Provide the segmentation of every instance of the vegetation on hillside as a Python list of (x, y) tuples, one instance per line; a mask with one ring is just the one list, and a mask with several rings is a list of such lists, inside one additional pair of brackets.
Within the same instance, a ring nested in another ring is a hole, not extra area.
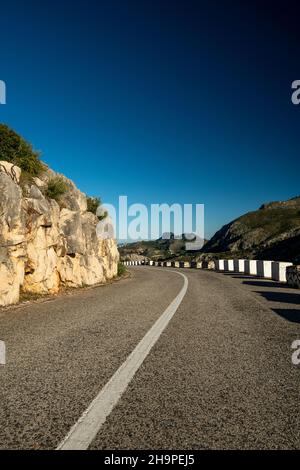
[[(34, 178), (40, 176), (42, 179), (42, 173), (46, 172), (47, 168), (45, 164), (41, 161), (39, 152), (33, 150), (32, 145), (28, 142), (16, 132), (4, 123), (0, 123), (0, 160), (6, 161), (20, 167), (22, 170), (19, 183), (24, 196), (28, 197), (30, 192), (30, 188), (34, 183)], [(46, 183), (42, 190), (43, 194), (50, 199), (54, 199), (63, 207), (68, 206), (68, 200), (63, 200), (62, 196), (68, 192), (70, 187), (66, 179), (60, 175), (50, 177)], [(101, 203), (101, 199), (97, 197), (87, 197), (87, 210), (97, 216), (97, 210)], [(103, 211), (101, 215), (98, 215), (98, 219), (103, 220), (108, 216), (107, 212)]]
[(265, 209), (249, 213), (243, 216), (238, 220), (244, 224), (247, 227), (252, 230), (260, 228), (263, 228), (264, 232), (268, 234), (268, 236), (274, 236), (278, 235), (283, 232), (290, 230), (298, 226), (300, 227), (300, 203), (298, 207), (289, 207), (285, 208), (281, 207), (275, 207), (271, 209)]
[(20, 135), (6, 125), (7, 124), (0, 123), (0, 160), (4, 160), (19, 166), (26, 175), (37, 176), (43, 171), (44, 167), (43, 163), (41, 162), (39, 152), (34, 151), (30, 143), (26, 142)]

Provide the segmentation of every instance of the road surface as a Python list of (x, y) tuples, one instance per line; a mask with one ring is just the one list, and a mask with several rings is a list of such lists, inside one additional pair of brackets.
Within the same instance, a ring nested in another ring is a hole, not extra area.
[[(142, 266), (131, 268), (131, 278), (108, 285), (61, 296), (53, 300), (0, 311), (0, 339), (5, 341), (7, 350), (7, 364), (0, 367), (0, 449), (55, 449), (63, 443), (72, 429), (85, 438), (87, 449), (300, 449), (300, 365), (293, 365), (291, 343), (300, 337), (300, 292), (275, 282), (237, 275), (190, 269), (177, 270)], [(106, 421), (101, 425), (99, 413), (107, 411)], [(139, 343), (139, 355), (130, 356)], [(94, 428), (91, 434), (88, 418), (92, 419)], [(103, 393), (112, 406), (109, 412)], [(132, 372), (130, 360), (134, 362), (136, 369)], [(120, 397), (113, 389), (118, 386)]]

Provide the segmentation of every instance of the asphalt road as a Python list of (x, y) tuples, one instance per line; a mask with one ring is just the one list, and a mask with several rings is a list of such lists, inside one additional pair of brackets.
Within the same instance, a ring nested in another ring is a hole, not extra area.
[[(291, 364), (292, 342), (300, 337), (300, 292), (274, 282), (237, 275), (228, 275), (207, 271), (186, 269), (180, 271), (188, 278), (188, 289), (175, 314), (138, 370), (124, 393), (91, 443), (90, 449), (300, 449), (300, 366)], [(0, 449), (55, 449), (95, 398), (182, 289), (184, 281), (173, 269), (145, 267), (131, 268), (132, 277), (106, 286), (85, 290), (53, 300), (0, 311), (0, 339), (6, 342), (7, 364), (0, 367)]]

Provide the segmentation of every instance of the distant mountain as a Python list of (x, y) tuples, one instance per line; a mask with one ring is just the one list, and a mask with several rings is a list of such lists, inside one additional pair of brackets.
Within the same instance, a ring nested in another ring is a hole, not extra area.
[(286, 201), (271, 202), (263, 205), (256, 211), (250, 212), (240, 217), (221, 228), (203, 248), (202, 252), (228, 256), (251, 257), (259, 259), (286, 260), (284, 261), (300, 262), (300, 197), (296, 197)]
[(185, 239), (175, 239), (173, 234), (166, 240), (161, 238), (155, 241), (142, 241), (121, 246), (119, 248), (122, 259), (135, 260), (147, 258), (155, 260), (175, 259), (196, 260), (222, 257), (227, 258), (231, 257), (265, 259), (289, 261), (300, 264), (300, 196), (284, 201), (280, 201), (263, 204), (258, 210), (245, 214), (224, 226), (203, 246), (202, 250), (190, 252), (185, 251)]
[(175, 238), (174, 233), (165, 235), (169, 238), (162, 238), (152, 241), (140, 241), (121, 245), (118, 247), (122, 260), (136, 260), (148, 258), (150, 259), (157, 260), (174, 259), (191, 258), (194, 252), (187, 252), (185, 248), (187, 239), (185, 235), (183, 234), (181, 239)]

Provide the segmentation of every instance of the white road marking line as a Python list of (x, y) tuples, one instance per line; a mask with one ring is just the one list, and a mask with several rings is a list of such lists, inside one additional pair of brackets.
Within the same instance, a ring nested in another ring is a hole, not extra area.
[(59, 445), (56, 450), (86, 450), (94, 439), (102, 426), (118, 402), (136, 373), (170, 321), (176, 312), (186, 293), (188, 285), (188, 280), (185, 275), (177, 271), (170, 271), (176, 273), (184, 278), (184, 284), (180, 292), (150, 329), (132, 352), (99, 393)]

